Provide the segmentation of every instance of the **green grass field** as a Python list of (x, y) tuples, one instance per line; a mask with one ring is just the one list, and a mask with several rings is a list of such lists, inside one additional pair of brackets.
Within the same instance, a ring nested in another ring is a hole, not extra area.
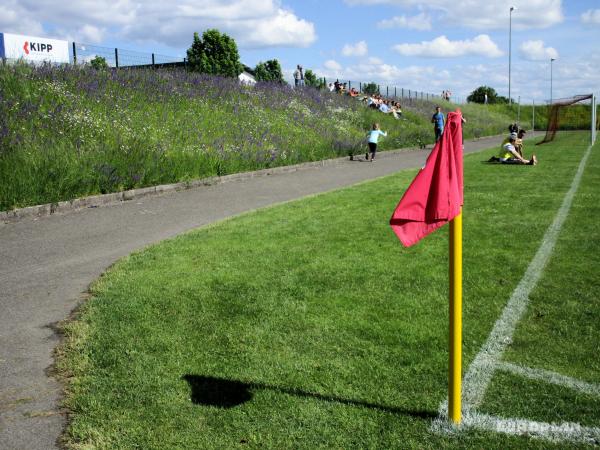
[[(64, 438), (70, 448), (218, 449), (241, 448), (540, 448), (581, 448), (585, 443), (554, 442), (472, 429), (450, 435), (432, 432), (432, 422), (447, 394), (447, 226), (407, 250), (401, 246), (388, 226), (389, 216), (416, 171), (410, 170), (349, 188), (249, 213), (156, 245), (120, 261), (93, 285), (90, 298), (65, 328), (66, 339), (59, 350), (58, 369), (68, 383), (65, 405), (72, 413)], [(552, 222), (587, 147), (588, 134), (561, 136), (556, 142), (535, 149), (541, 164), (532, 168), (483, 164), (496, 149), (465, 156), (464, 257), (464, 372), (479, 351)], [(599, 203), (600, 145), (596, 145), (553, 255), (531, 297), (531, 303), (505, 354), (506, 361), (555, 372), (591, 383), (600, 383), (600, 284), (597, 273), (600, 252)], [(556, 423), (570, 421), (593, 427), (600, 427), (600, 397), (497, 371), (479, 409), (490, 414)]]

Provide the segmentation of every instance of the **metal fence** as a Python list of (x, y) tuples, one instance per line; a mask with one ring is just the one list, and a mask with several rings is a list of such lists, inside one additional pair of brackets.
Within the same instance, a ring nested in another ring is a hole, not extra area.
[[(186, 65), (187, 59), (185, 58), (113, 48), (99, 46), (81, 43), (73, 42), (70, 48), (70, 58), (72, 64), (83, 64), (88, 63), (96, 57), (104, 58), (109, 67), (124, 68), (129, 68), (153, 66), (155, 67), (179, 65)], [(420, 100), (441, 102), (445, 101), (440, 95), (394, 86), (377, 84), (377, 91), (386, 98), (402, 101)], [(330, 82), (338, 80), (342, 83), (347, 83), (347, 89), (355, 88), (362, 94), (365, 86), (372, 83), (348, 80), (321, 78), (326, 86)], [(457, 98), (451, 98), (452, 103), (463, 103)]]
[[(383, 97), (385, 98), (397, 100), (419, 100), (444, 103), (448, 101), (440, 95), (418, 91), (395, 86), (383, 85), (372, 82), (367, 83), (340, 79), (339, 78), (333, 79), (321, 78), (325, 86), (334, 81), (338, 81), (339, 83), (346, 84), (347, 90), (356, 89), (361, 93), (363, 93), (366, 86), (375, 84), (377, 92)], [(459, 99), (454, 97), (449, 100), (453, 103), (459, 103)]]
[(71, 63), (76, 64), (83, 64), (88, 63), (96, 57), (101, 57), (105, 59), (109, 67), (115, 67), (120, 68), (142, 66), (157, 66), (176, 63), (185, 63), (187, 58), (182, 58), (152, 53), (148, 53), (114, 48), (110, 48), (80, 43), (73, 42), (70, 48), (70, 55)]

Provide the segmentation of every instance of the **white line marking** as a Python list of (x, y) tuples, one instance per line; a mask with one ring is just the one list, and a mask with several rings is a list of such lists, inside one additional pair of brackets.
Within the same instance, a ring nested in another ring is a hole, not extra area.
[(573, 199), (581, 180), (584, 169), (591, 151), (592, 146), (590, 145), (582, 158), (569, 190), (565, 195), (563, 202), (553, 222), (546, 232), (539, 248), (521, 280), (515, 289), (504, 310), (502, 315), (496, 323), (487, 340), (471, 364), (463, 380), (464, 389), (462, 399), (464, 409), (476, 408), (482, 401), (486, 390), (494, 373), (496, 365), (500, 360), (505, 349), (511, 342), (515, 328), (525, 311), (529, 301), (529, 295), (539, 280), (544, 268), (552, 253), (560, 231), (568, 215)]
[(595, 396), (600, 396), (600, 384), (589, 383), (554, 372), (541, 369), (525, 367), (507, 362), (501, 362), (497, 365), (497, 369), (519, 375), (526, 378), (543, 381), (547, 383), (563, 386), (583, 393)]
[(465, 426), (491, 431), (508, 434), (540, 438), (556, 442), (563, 441), (582, 442), (590, 444), (596, 444), (600, 443), (600, 428), (596, 427), (584, 427), (579, 424), (570, 422), (566, 422), (558, 424), (541, 422), (522, 419), (508, 419), (484, 414), (476, 413), (466, 417)]
[(447, 409), (448, 405), (447, 399), (442, 402), (439, 409), (439, 415), (431, 425), (434, 431), (452, 433), (471, 427), (506, 433), (534, 436), (554, 440), (573, 440), (600, 443), (600, 428), (586, 427), (573, 423), (552, 424), (521, 419), (508, 419), (477, 413), (476, 409), (481, 403), (488, 386), (506, 348), (511, 342), (517, 324), (526, 310), (529, 300), (529, 295), (539, 280), (546, 264), (551, 256), (560, 231), (567, 217), (580, 182), (593, 145), (589, 145), (582, 158), (569, 190), (566, 194), (553, 222), (547, 230), (539, 248), (504, 309), (502, 315), (495, 324), (488, 338), (471, 364), (463, 380), (462, 407), (463, 422), (459, 425), (454, 425), (448, 419)]

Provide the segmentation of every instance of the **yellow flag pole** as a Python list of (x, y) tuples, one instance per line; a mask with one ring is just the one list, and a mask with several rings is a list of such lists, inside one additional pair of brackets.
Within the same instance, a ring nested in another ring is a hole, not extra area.
[(461, 393), (462, 371), (462, 277), (462, 207), (460, 212), (450, 223), (449, 250), (449, 323), (449, 358), (448, 415), (450, 420), (456, 424), (461, 424)]

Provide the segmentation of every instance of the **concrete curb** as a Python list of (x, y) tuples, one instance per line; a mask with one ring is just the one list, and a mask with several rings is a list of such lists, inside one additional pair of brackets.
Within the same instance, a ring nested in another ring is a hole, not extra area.
[[(293, 172), (300, 170), (339, 164), (350, 161), (348, 157), (338, 158), (270, 168), (249, 172), (244, 172), (222, 176), (217, 176), (183, 182), (133, 189), (114, 193), (97, 195), (70, 200), (21, 208), (0, 212), (0, 222), (8, 223), (15, 222), (27, 218), (35, 219), (59, 213), (66, 213), (86, 208), (93, 208), (110, 205), (141, 198), (147, 196), (158, 195), (206, 186), (210, 186), (228, 182)], [(378, 158), (385, 158), (412, 151), (419, 150), (416, 148), (407, 148), (407, 149), (383, 151), (378, 153)]]
[[(217, 176), (176, 183), (129, 190), (115, 193), (90, 196), (76, 199), (21, 208), (0, 212), (0, 224), (16, 222), (26, 218), (31, 218), (35, 219), (59, 213), (66, 213), (86, 208), (93, 208), (112, 205), (152, 195), (159, 195), (206, 186), (210, 186), (228, 182), (286, 173), (313, 168), (335, 165), (350, 161), (348, 157), (341, 157), (332, 159), (302, 163), (294, 165), (270, 168), (249, 172), (244, 172), (222, 176)], [(393, 157), (413, 151), (424, 150), (415, 147), (377, 152), (378, 159)], [(472, 143), (483, 139), (494, 138), (502, 135), (495, 136), (485, 136), (468, 140)], [(531, 133), (530, 138), (535, 136), (539, 133)], [(361, 151), (358, 155), (360, 159)]]

